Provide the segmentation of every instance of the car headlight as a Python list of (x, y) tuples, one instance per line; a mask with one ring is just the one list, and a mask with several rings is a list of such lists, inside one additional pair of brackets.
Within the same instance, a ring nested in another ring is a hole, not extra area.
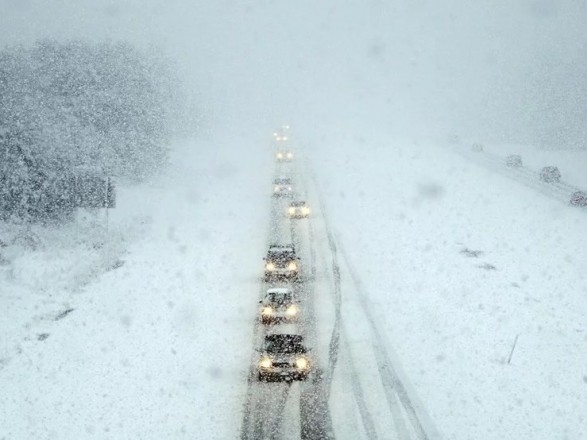
[(310, 213), (310, 209), (307, 207), (303, 207), (302, 209), (302, 213), (304, 214), (308, 214)]
[(295, 213), (295, 209), (294, 207), (290, 207), (288, 210), (289, 214), (293, 214)]
[(300, 357), (301, 358), (297, 358), (295, 362), (296, 368), (300, 369), (298, 370), (303, 370), (307, 369), (309, 364), (307, 359)]
[(287, 136), (283, 136), (282, 139), (283, 141), (287, 141), (288, 137), (287, 139)]
[(293, 189), (291, 188), (293, 187), (289, 186), (287, 187), (288, 191), (291, 191)]
[(274, 192), (279, 192), (280, 188), (279, 186), (275, 186), (274, 188)]
[(282, 159), (283, 158), (283, 154), (282, 153), (278, 153), (277, 156), (278, 159)]
[(293, 261), (288, 264), (287, 269), (291, 271), (295, 271), (297, 268), (297, 264)]
[[(261, 368), (268, 369), (272, 367), (272, 362), (271, 358), (268, 357), (264, 357), (260, 359), (259, 363), (259, 367)], [(296, 364), (297, 366), (297, 361)]]
[(298, 312), (299, 310), (297, 306), (295, 305), (290, 305), (286, 310), (285, 314), (286, 313), (289, 316), (295, 316)]
[(273, 308), (268, 306), (262, 309), (262, 315), (268, 316), (273, 314), (274, 312)]
[(265, 266), (268, 271), (272, 271), (275, 270), (275, 264), (273, 263), (267, 263), (266, 266)]
[(293, 158), (293, 153), (289, 152), (288, 154), (287, 152), (287, 158), (289, 158), (289, 159)]

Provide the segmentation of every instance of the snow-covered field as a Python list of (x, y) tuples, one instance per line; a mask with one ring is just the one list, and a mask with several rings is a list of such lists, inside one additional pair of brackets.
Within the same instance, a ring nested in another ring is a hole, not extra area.
[[(104, 231), (87, 219), (78, 223), (82, 237), (94, 230), (88, 242), (75, 235), (75, 228), (48, 233), (37, 250), (12, 247), (11, 262), (0, 267), (3, 311), (0, 376), (0, 439), (237, 438), (244, 404), (261, 261), (267, 235), (272, 158), (263, 138), (235, 132), (177, 146), (171, 171), (151, 185), (121, 189), (118, 207), (110, 213), (110, 251), (92, 245)], [(368, 134), (355, 137), (340, 134), (307, 150), (328, 209), (328, 218), (370, 296), (373, 310), (404, 371), (443, 439), (585, 438), (587, 406), (587, 302), (585, 213), (478, 166), (444, 147)], [(545, 152), (568, 176), (581, 176), (583, 153)], [(345, 330), (356, 338), (361, 326), (345, 320)], [(331, 391), (334, 409), (342, 388)], [(67, 309), (74, 310), (56, 320)]]
[[(587, 150), (573, 150), (540, 148), (532, 145), (518, 144), (483, 144), (485, 152), (504, 158), (511, 154), (519, 154), (522, 158), (524, 166), (538, 173), (544, 166), (557, 166), (561, 173), (561, 179), (576, 187), (587, 190)], [(467, 143), (462, 146), (468, 148)]]
[[(79, 267), (85, 267), (90, 252), (78, 252), (78, 262), (56, 250), (53, 256), (61, 261), (67, 272), (40, 273), (51, 256), (49, 249), (18, 258), (21, 278), (2, 281), (4, 318), (1, 333), (11, 343), (2, 350), (10, 355), (0, 371), (0, 438), (14, 439), (147, 438), (235, 438), (239, 430), (250, 355), (256, 289), (267, 224), (268, 194), (272, 166), (270, 154), (261, 147), (247, 150), (242, 145), (255, 145), (255, 140), (243, 141), (235, 134), (228, 140), (200, 141), (178, 146), (173, 166), (167, 176), (152, 185), (129, 190), (133, 200), (122, 198), (110, 221), (116, 225), (132, 219), (136, 232), (126, 231), (132, 239), (122, 257), (124, 264), (71, 291), (36, 292), (23, 281), (29, 277), (48, 286), (70, 276), (74, 278)], [(53, 318), (61, 309), (46, 304), (49, 295), (58, 295), (60, 304), (75, 309), (57, 322)], [(39, 332), (49, 334), (43, 341), (36, 340)], [(43, 322), (37, 315), (49, 315)], [(20, 349), (11, 350), (16, 342)]]
[[(369, 135), (358, 141), (348, 137), (330, 138), (310, 153), (327, 200), (331, 220), (369, 292), (373, 308), (412, 383), (444, 439), (559, 438), (585, 438), (587, 406), (587, 319), (585, 262), (587, 258), (586, 214), (472, 163), (447, 149), (408, 140), (396, 141)], [(585, 163), (585, 153), (544, 152), (571, 175), (580, 175)], [(517, 345), (508, 364), (508, 358), (517, 337)]]

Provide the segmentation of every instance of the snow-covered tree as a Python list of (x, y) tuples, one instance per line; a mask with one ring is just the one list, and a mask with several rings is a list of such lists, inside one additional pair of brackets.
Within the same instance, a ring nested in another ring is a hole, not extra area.
[(67, 182), (84, 170), (90, 169), (114, 177), (139, 181), (156, 173), (166, 162), (168, 145), (173, 123), (177, 92), (175, 78), (168, 64), (159, 54), (141, 51), (126, 43), (101, 43), (43, 41), (30, 48), (18, 46), (4, 49), (0, 53), (0, 218), (15, 217), (33, 219), (61, 217), (73, 208)]

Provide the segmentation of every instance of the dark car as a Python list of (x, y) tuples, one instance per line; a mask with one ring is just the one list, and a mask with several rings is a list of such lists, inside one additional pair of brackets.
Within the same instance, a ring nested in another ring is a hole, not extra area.
[(583, 191), (575, 191), (571, 196), (570, 200), (570, 204), (574, 206), (583, 206), (581, 207), (587, 206), (587, 193)]
[(540, 175), (540, 180), (547, 183), (560, 182), (561, 176), (561, 174), (559, 170), (556, 166), (546, 166), (541, 170)]
[(311, 369), (311, 363), (308, 354), (308, 350), (303, 344), (303, 336), (295, 334), (273, 334), (265, 336), (263, 347), (259, 350), (261, 354), (257, 364), (258, 378), (261, 381), (286, 381), (303, 380), (307, 379)]
[(261, 306), (260, 317), (262, 324), (269, 324), (281, 322), (291, 323), (297, 321), (300, 312), (299, 303), (293, 291), (288, 288), (273, 288), (268, 289), (264, 297), (260, 302)]
[(299, 259), (296, 254), (294, 244), (290, 244), (286, 245), (271, 245), (264, 260), (265, 260), (265, 281), (267, 282), (276, 279), (297, 279), (299, 275)]
[(522, 159), (520, 155), (515, 154), (513, 155), (509, 155), (506, 159), (506, 165), (509, 167), (522, 167)]

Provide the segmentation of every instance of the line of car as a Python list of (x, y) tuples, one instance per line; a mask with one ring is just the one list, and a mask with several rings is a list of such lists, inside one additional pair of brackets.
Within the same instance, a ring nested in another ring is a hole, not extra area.
[[(264, 382), (289, 382), (306, 380), (312, 372), (313, 362), (303, 336), (299, 330), (300, 317), (303, 312), (304, 305), (299, 295), (304, 283), (301, 260), (296, 251), (294, 243), (271, 243), (264, 259), (264, 296), (259, 302), (258, 318), (263, 330), (262, 346), (256, 350), (260, 353), (255, 367), (257, 379)], [(275, 159), (279, 173), (273, 180), (272, 196), (276, 199), (276, 205), (281, 209), (282, 201), (290, 201), (285, 211), (281, 213), (280, 220), (296, 221), (310, 217), (310, 208), (305, 201), (295, 199), (296, 194), (294, 182), (291, 171), (291, 165), (294, 159), (294, 153), (289, 147), (289, 126), (284, 126), (273, 133), (273, 140), (276, 146)]]
[[(539, 180), (545, 183), (560, 183), (562, 175), (558, 167), (554, 166), (545, 166), (540, 171), (538, 175), (539, 176)], [(570, 194), (569, 199), (570, 205), (583, 207), (587, 206), (587, 192), (579, 190)], [(522, 157), (518, 154), (511, 154), (506, 157), (505, 163), (507, 167), (516, 168), (521, 168), (523, 165)], [(475, 147), (475, 145), (480, 145), (475, 143), (472, 149), (478, 152), (483, 151), (483, 148)]]

